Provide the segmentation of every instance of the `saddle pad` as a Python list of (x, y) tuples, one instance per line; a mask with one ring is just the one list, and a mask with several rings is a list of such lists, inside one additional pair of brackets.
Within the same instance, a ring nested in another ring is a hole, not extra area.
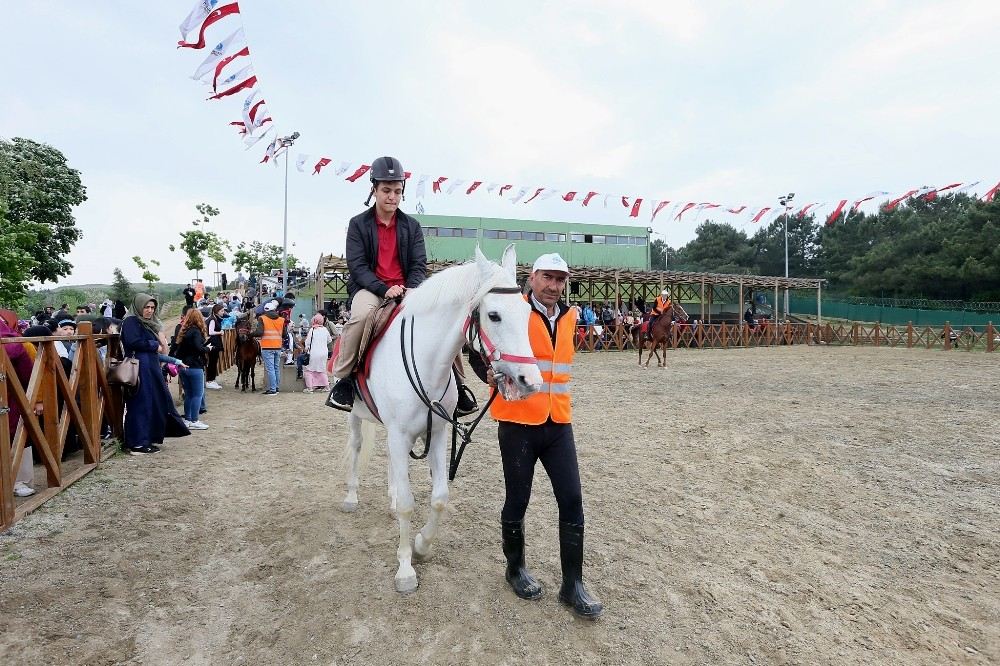
[(401, 309), (395, 299), (388, 299), (375, 308), (367, 323), (362, 335), (358, 356), (359, 362), (357, 367), (365, 373), (369, 375), (369, 355), (374, 348), (392, 320)]

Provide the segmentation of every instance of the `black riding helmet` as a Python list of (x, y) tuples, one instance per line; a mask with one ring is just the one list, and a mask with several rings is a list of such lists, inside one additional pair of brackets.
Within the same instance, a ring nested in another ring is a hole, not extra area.
[(370, 205), (370, 201), (374, 194), (378, 182), (393, 182), (398, 181), (403, 183), (403, 200), (405, 200), (405, 194), (406, 174), (399, 160), (390, 156), (384, 156), (375, 159), (370, 169), (370, 180), (372, 184), (370, 193), (365, 203), (366, 206)]

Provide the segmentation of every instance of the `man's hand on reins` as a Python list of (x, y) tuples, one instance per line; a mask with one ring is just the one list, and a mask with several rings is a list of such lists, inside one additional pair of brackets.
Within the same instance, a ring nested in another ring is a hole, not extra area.
[(405, 287), (399, 285), (395, 285), (389, 287), (385, 293), (385, 299), (391, 299), (401, 297), (405, 292)]

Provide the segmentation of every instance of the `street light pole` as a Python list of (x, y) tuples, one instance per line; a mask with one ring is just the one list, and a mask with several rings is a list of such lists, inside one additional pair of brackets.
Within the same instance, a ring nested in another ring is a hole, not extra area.
[[(785, 275), (786, 281), (789, 277), (789, 261), (788, 238), (788, 218), (789, 212), (792, 207), (791, 203), (794, 197), (794, 193), (790, 193), (779, 198), (779, 202), (784, 208), (784, 247)], [(787, 320), (789, 308), (789, 291), (786, 283), (784, 291), (784, 313)]]
[(285, 153), (284, 196), (283, 237), (282, 282), (282, 297), (287, 291), (288, 274), (287, 247), (288, 243), (287, 239), (288, 221), (288, 165), (290, 157), (290, 149), (300, 135), (296, 130), (289, 136), (278, 138), (278, 146), (285, 149)]

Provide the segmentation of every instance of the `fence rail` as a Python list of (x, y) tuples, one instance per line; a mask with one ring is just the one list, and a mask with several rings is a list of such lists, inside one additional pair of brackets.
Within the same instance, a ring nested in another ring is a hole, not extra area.
[[(98, 466), (101, 458), (101, 424), (106, 421), (119, 439), (122, 435), (122, 403), (120, 389), (108, 385), (104, 363), (97, 350), (97, 341), (108, 340), (110, 349), (118, 349), (117, 335), (93, 334), (90, 322), (80, 322), (77, 335), (61, 337), (15, 338), (0, 338), (0, 433), (0, 531), (4, 530)], [(17, 470), (29, 445), (37, 449), (46, 474), (47, 487), (15, 506), (13, 490)], [(28, 384), (23, 388), (7, 352), (8, 344), (36, 343), (37, 350)], [(82, 447), (82, 464), (72, 469), (63, 462), (63, 453), (72, 427)], [(79, 343), (69, 372), (65, 372), (55, 345), (70, 339)], [(21, 413), (12, 433), (7, 414), (13, 406)]]
[[(786, 323), (767, 322), (753, 327), (738, 323), (683, 325), (674, 327), (666, 346), (674, 349), (683, 347), (720, 349), (800, 344), (854, 346), (896, 347), (994, 352), (1000, 347), (1000, 331), (990, 323), (982, 326), (953, 327), (947, 323), (943, 326), (915, 326), (911, 323), (903, 326), (851, 323), (844, 324)], [(623, 351), (637, 349), (635, 340), (624, 325), (614, 326), (591, 325), (578, 327), (575, 343), (577, 351)]]

